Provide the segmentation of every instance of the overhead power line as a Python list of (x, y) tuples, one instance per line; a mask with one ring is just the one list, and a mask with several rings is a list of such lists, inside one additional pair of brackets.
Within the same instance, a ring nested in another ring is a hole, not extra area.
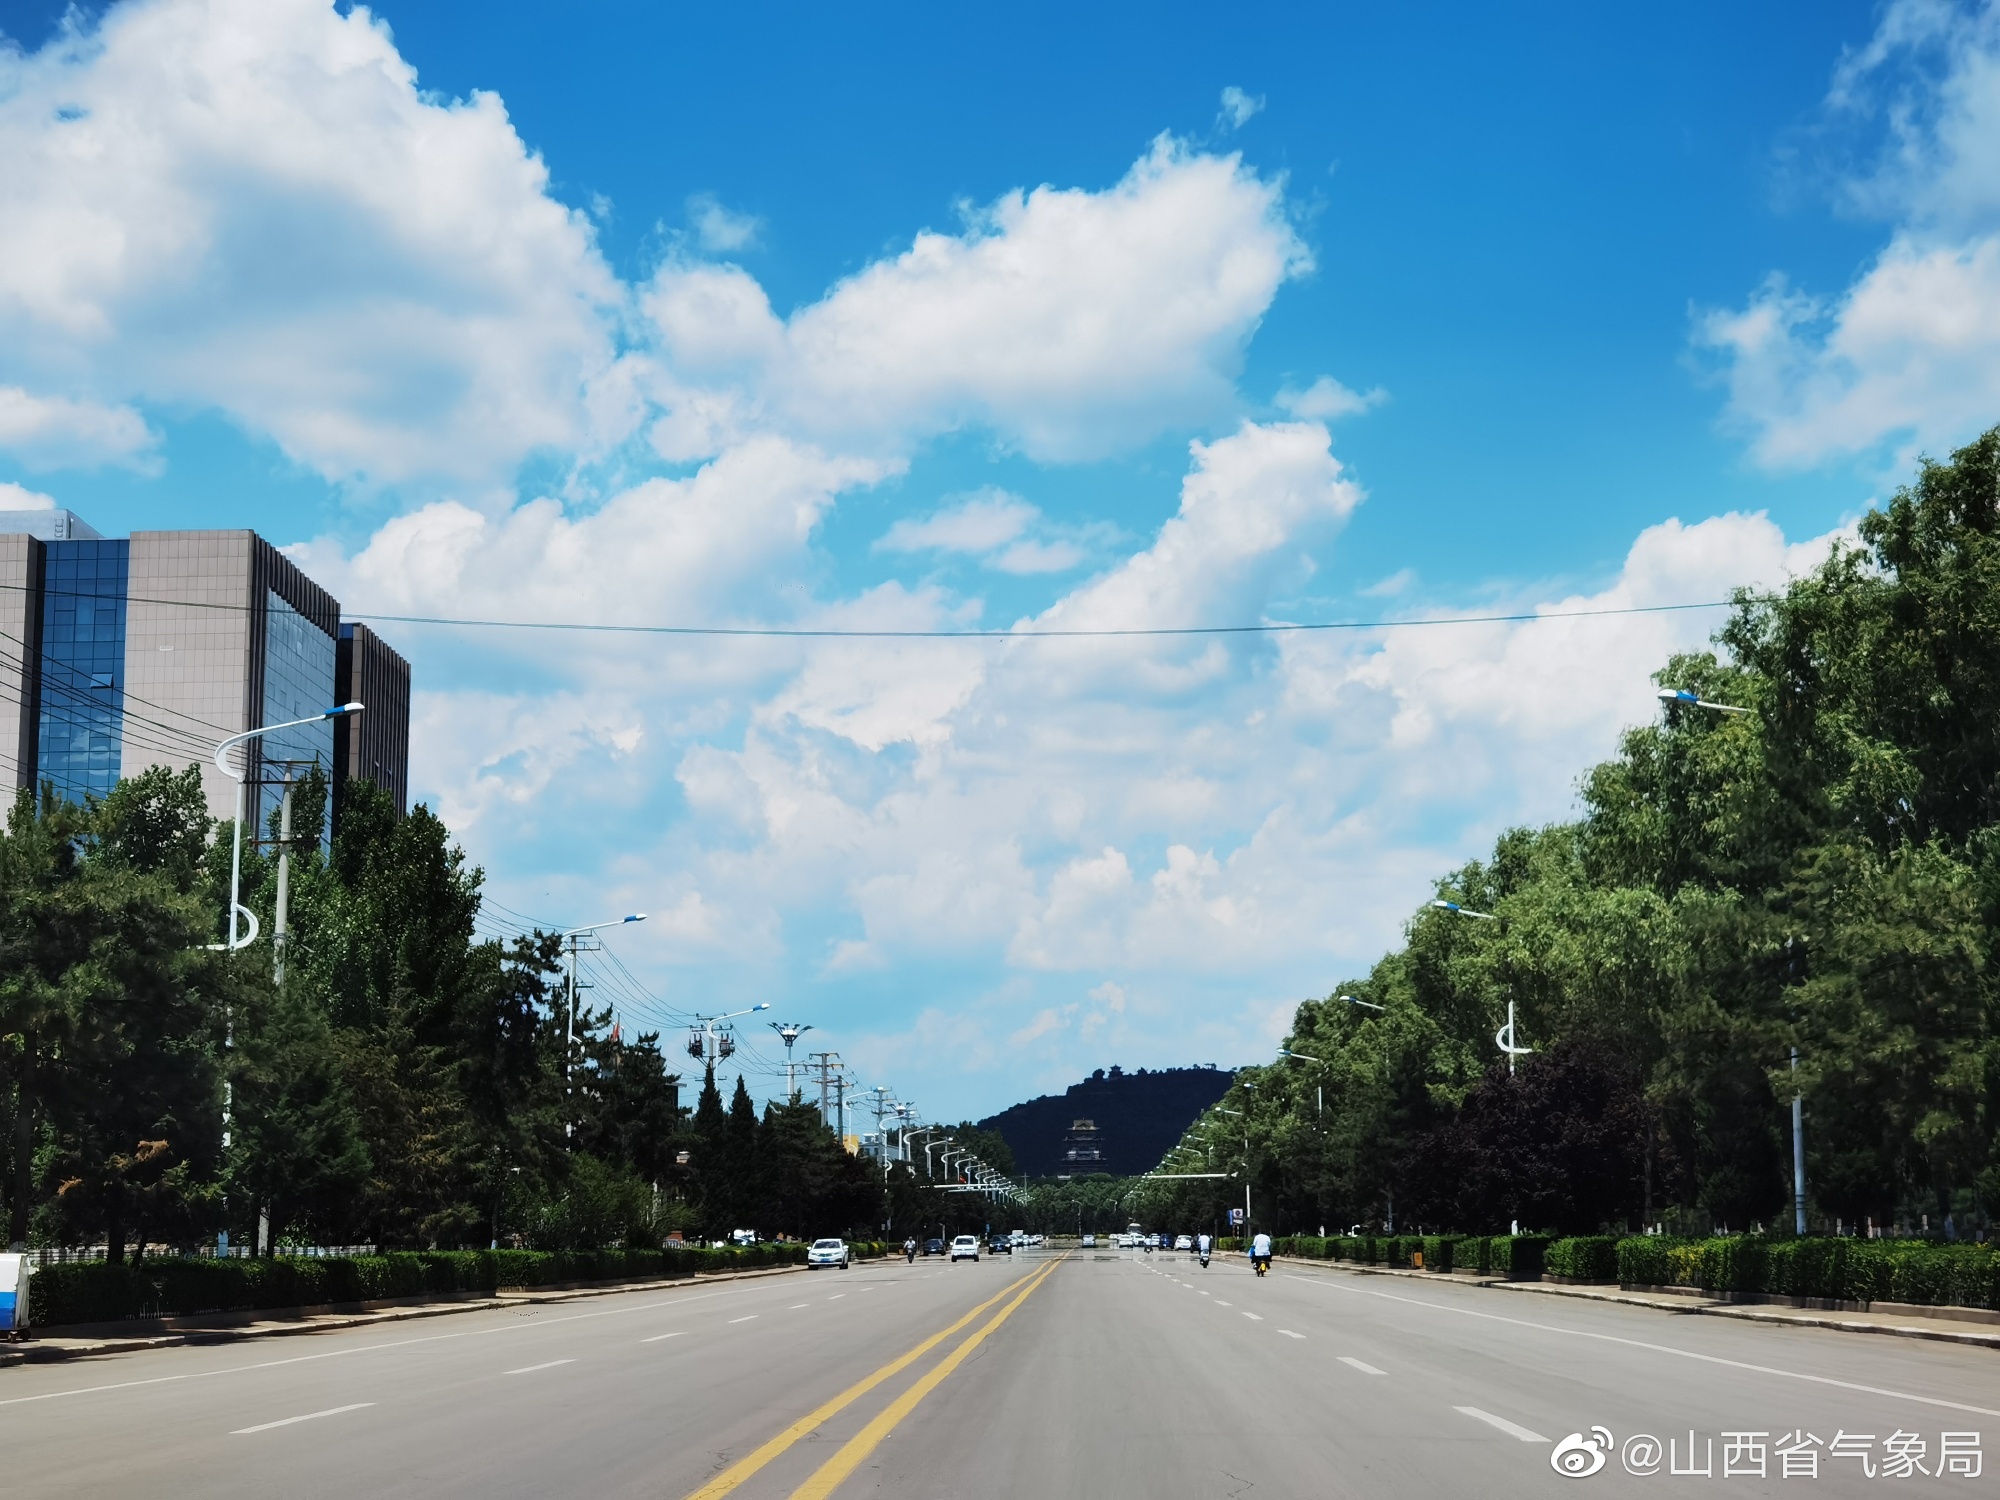
[(1498, 623), (1523, 623), (1730, 608), (1732, 600), (1571, 610), (1323, 622), (1270, 622), (1188, 626), (961, 630), (690, 626), (506, 620), (367, 613), (352, 613), (345, 617), (368, 622), (463, 628), (702, 637), (734, 637), (764, 639), (959, 640), (1015, 641), (1019, 640), (1225, 636), (1371, 630)]

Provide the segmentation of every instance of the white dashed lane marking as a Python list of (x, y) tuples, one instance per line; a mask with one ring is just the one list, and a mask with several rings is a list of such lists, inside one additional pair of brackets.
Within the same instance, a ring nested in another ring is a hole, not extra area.
[(278, 1420), (236, 1430), (229, 1435), (247, 1435), (374, 1406), (372, 1403), (358, 1403)]
[(758, 1315), (753, 1314), (734, 1319), (728, 1320), (730, 1325), (738, 1324), (742, 1322), (754, 1320)]
[(1377, 1376), (1385, 1375), (1384, 1371), (1358, 1359), (1347, 1356), (1340, 1356), (1339, 1361), (1365, 1374)]
[(1526, 1443), (1548, 1443), (1550, 1439), (1506, 1419), (1472, 1406), (1455, 1406), (1454, 1410), (1488, 1424)]
[(1263, 1321), (1262, 1316), (1253, 1312), (1246, 1311), (1241, 1314), (1248, 1319), (1258, 1321)]
[(505, 1371), (505, 1375), (512, 1376), (535, 1372), (575, 1362), (573, 1359), (565, 1358)]
[(1295, 1339), (1304, 1339), (1305, 1335), (1286, 1329), (1279, 1329), (1278, 1332), (1285, 1336)]
[(649, 1337), (640, 1341), (644, 1343), (650, 1343), (683, 1336), (685, 1331), (675, 1331)]

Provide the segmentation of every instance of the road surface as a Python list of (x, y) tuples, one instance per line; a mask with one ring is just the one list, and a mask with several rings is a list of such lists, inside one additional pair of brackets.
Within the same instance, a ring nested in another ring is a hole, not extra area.
[[(1757, 1325), (1432, 1282), (1282, 1266), (1260, 1281), (1236, 1258), (1200, 1270), (1186, 1255), (1096, 1252), (880, 1264), (455, 1316), (383, 1328), (0, 1370), (0, 1495), (133, 1497), (644, 1496), (659, 1500), (817, 1500), (868, 1495), (912, 1500), (1364, 1496), (1418, 1500), (1568, 1493), (1878, 1494), (1907, 1468), (1911, 1494), (1992, 1493), (1987, 1447), (2000, 1447), (2000, 1352), (1909, 1340)], [(1594, 1473), (1558, 1475), (1551, 1456), (1572, 1433), (1571, 1463)], [(1783, 1479), (1782, 1445), (1818, 1476)]]

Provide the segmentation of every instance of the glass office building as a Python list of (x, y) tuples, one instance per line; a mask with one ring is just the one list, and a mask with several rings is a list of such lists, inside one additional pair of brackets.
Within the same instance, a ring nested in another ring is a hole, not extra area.
[[(319, 768), (329, 775), (374, 779), (404, 806), (409, 714), (408, 663), (362, 627), (342, 627), (339, 604), (271, 545), (250, 531), (140, 532), (121, 540), (102, 539), (68, 512), (0, 513), (0, 770), (18, 787), (47, 785), (71, 799), (106, 795), (118, 781), (156, 765), (199, 768), (211, 816), (233, 818), (242, 779), (248, 836), (266, 840), (286, 782)], [(368, 702), (368, 754), (350, 754), (358, 741), (317, 716), (334, 703)], [(253, 728), (306, 718), (313, 722), (255, 739), (231, 752), (229, 774), (213, 762), (217, 744)], [(358, 628), (369, 648), (358, 654), (351, 647)]]

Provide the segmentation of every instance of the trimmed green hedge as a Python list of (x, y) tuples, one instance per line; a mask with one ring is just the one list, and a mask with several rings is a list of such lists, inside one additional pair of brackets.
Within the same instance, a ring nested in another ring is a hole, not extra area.
[[(36, 1268), (30, 1283), (31, 1325), (43, 1327), (134, 1318), (285, 1308), (452, 1293), (490, 1293), (501, 1287), (530, 1287), (695, 1274), (804, 1262), (806, 1246), (787, 1243), (723, 1249), (690, 1246), (661, 1249), (553, 1252), (518, 1250), (403, 1252), (349, 1258), (157, 1259), (133, 1264), (79, 1263)], [(855, 1247), (864, 1257), (880, 1248)]]
[(1544, 1273), (1579, 1281), (1610, 1282), (1619, 1280), (1618, 1240), (1611, 1236), (1581, 1236), (1558, 1239), (1548, 1246), (1544, 1261)]
[(1685, 1286), (1718, 1293), (1765, 1294), (1868, 1303), (1879, 1301), (2000, 1308), (2000, 1253), (1993, 1246), (1842, 1238), (1770, 1239), (1748, 1235), (1689, 1240), (1658, 1236), (1634, 1236), (1616, 1246), (1617, 1278), (1628, 1285)]
[(1425, 1269), (1438, 1272), (1448, 1272), (1453, 1269), (1455, 1252), (1459, 1237), (1451, 1236), (1428, 1235), (1421, 1238), (1420, 1245)]
[(1490, 1273), (1514, 1280), (1536, 1280), (1543, 1274), (1545, 1257), (1550, 1241), (1547, 1236), (1531, 1235), (1494, 1236), (1489, 1240)]

